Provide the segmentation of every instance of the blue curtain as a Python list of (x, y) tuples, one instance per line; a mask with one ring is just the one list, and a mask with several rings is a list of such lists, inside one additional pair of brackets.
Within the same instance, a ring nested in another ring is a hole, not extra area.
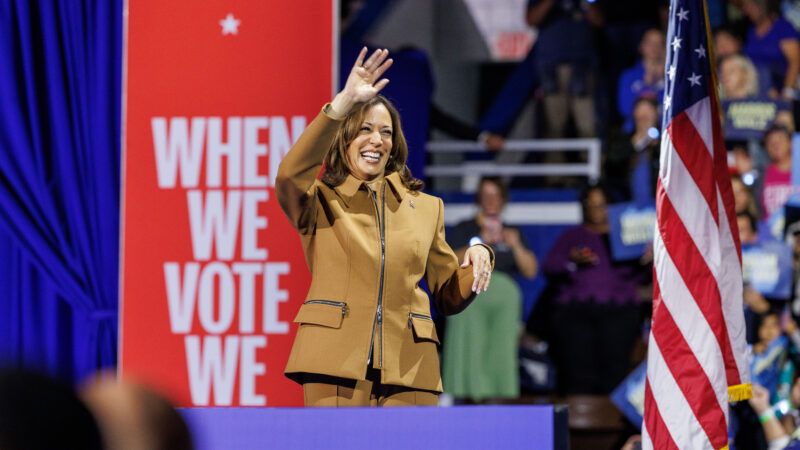
[(122, 38), (122, 0), (6, 0), (0, 3), (0, 356), (5, 364), (35, 366), (67, 381), (77, 381), (102, 367), (115, 366), (117, 329), (121, 66)]

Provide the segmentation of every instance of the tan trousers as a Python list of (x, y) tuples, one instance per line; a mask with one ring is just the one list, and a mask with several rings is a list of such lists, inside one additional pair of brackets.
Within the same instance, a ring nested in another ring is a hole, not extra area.
[(438, 402), (438, 394), (433, 392), (416, 390), (412, 388), (379, 384), (379, 371), (370, 369), (366, 380), (349, 380), (317, 375), (309, 377), (303, 384), (304, 400), (305, 407), (382, 407), (405, 406), (436, 406)]

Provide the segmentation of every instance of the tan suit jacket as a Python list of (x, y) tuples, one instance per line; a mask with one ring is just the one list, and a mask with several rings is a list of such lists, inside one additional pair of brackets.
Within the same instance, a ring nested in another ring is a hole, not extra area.
[[(466, 308), (474, 297), (471, 288), (473, 282), (472, 267), (460, 269), (456, 256), (445, 240), (442, 199), (406, 189), (397, 173), (386, 174), (384, 205), (364, 183), (351, 175), (341, 185), (332, 188), (318, 180), (323, 159), (341, 122), (320, 112), (281, 162), (276, 181), (276, 191), (281, 207), (299, 232), (312, 279), (307, 298), (294, 320), (299, 326), (285, 372), (291, 378), (299, 381), (303, 373), (321, 374), (359, 380), (365, 380), (368, 364), (380, 369), (382, 383), (440, 392), (442, 387), (437, 346), (439, 341), (430, 313), (428, 296), (418, 285), (424, 276), (440, 313), (454, 314)], [(381, 244), (377, 208), (384, 208), (384, 251)]]

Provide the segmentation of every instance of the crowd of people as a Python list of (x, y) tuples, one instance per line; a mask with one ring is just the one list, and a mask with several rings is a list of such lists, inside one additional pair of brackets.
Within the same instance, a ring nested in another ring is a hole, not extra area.
[[(547, 254), (530, 255), (538, 271), (525, 271), (515, 249), (507, 269), (497, 268), (519, 278), (543, 276), (548, 284), (523, 328), (515, 320), (521, 296), (510, 288), (503, 299), (508, 310), (503, 320), (486, 306), (481, 318), (469, 317), (469, 327), (489, 343), (471, 345), (458, 316), (448, 320), (443, 347), (446, 391), (467, 402), (520, 396), (519, 389), (509, 389), (514, 364), (494, 364), (491, 374), (483, 374), (478, 362), (465, 362), (463, 347), (469, 346), (486, 366), (500, 353), (546, 343), (546, 360), (556, 374), (556, 383), (546, 392), (556, 399), (571, 395), (609, 395), (644, 358), (652, 294), (652, 249), (631, 260), (617, 261), (611, 256), (608, 205), (619, 202), (653, 203), (658, 171), (665, 76), (667, 2), (640, 2), (627, 14), (606, 2), (530, 0), (525, 20), (539, 31), (531, 55), (516, 68), (534, 81), (525, 95), (534, 101), (541, 117), (535, 137), (597, 137), (603, 140), (603, 182), (586, 187), (581, 196), (583, 222), (564, 231)], [(800, 24), (789, 20), (797, 17), (797, 2), (765, 0), (735, 0), (709, 3), (715, 49), (708, 56), (715, 59), (738, 227), (745, 255), (744, 303), (748, 340), (752, 347), (754, 398), (733, 407), (730, 438), (737, 448), (800, 448), (800, 382), (796, 368), (800, 360), (800, 248), (798, 214), (789, 211), (797, 192), (792, 183), (792, 140), (797, 122), (792, 111), (798, 99), (798, 73), (800, 69)], [(483, 179), (478, 192), (479, 216), (450, 230), (447, 238), (456, 249), (472, 236), (485, 237), (497, 249), (528, 248), (516, 229), (495, 223), (483, 202), (487, 185), (504, 193), (502, 181)], [(759, 113), (760, 124), (743, 132), (735, 117), (749, 101), (772, 107)], [(752, 273), (769, 269), (753, 262), (755, 250), (779, 254), (777, 274)], [(508, 337), (488, 337), (486, 323), (509, 323), (521, 340), (512, 344)], [(763, 287), (763, 277), (785, 278), (788, 287), (781, 292)], [(498, 133), (508, 132), (509, 123), (489, 129)], [(609, 42), (619, 44), (610, 56)], [(503, 104), (502, 91), (495, 104)], [(630, 61), (638, 49), (638, 61)], [(507, 375), (496, 372), (506, 366)]]

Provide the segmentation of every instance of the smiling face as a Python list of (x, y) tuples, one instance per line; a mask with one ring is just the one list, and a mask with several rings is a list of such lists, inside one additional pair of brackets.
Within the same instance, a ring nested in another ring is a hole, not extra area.
[(383, 176), (392, 148), (393, 129), (391, 116), (388, 110), (384, 105), (379, 103), (367, 110), (356, 136), (348, 146), (346, 155), (349, 170), (355, 177), (363, 180), (370, 181)]

